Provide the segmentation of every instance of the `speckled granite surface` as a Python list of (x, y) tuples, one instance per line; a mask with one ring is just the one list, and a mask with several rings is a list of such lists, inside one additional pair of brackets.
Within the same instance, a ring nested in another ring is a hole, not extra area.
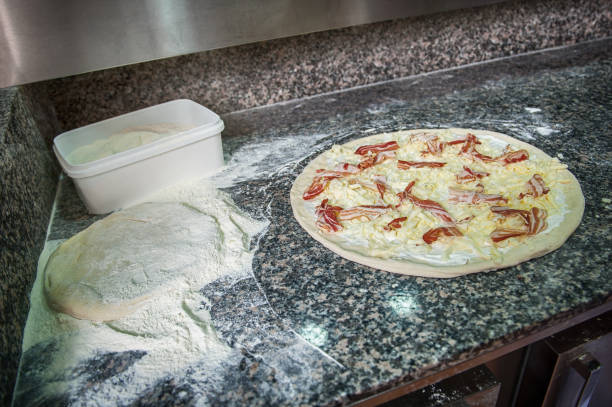
[[(268, 219), (271, 225), (258, 239), (251, 277), (222, 278), (202, 288), (202, 306), (210, 313), (217, 335), (232, 349), (215, 374), (219, 381), (202, 378), (208, 367), (194, 362), (183, 375), (165, 378), (132, 397), (132, 405), (296, 405), (349, 403), (392, 386), (410, 381), (491, 350), (610, 301), (612, 290), (612, 271), (609, 266), (612, 250), (611, 160), (612, 146), (612, 39), (395, 81), (375, 86), (226, 115), (223, 142), (229, 168), (240, 163), (249, 168), (237, 182), (227, 187), (223, 172), (214, 178), (241, 208), (255, 217)], [(312, 240), (292, 218), (288, 195), (292, 182), (309, 160), (332, 145), (375, 131), (437, 126), (476, 127), (503, 132), (530, 143), (567, 163), (582, 185), (586, 201), (584, 220), (565, 245), (553, 253), (508, 269), (443, 280), (410, 277), (381, 272), (342, 259)], [(51, 380), (45, 376), (45, 366), (57, 361), (57, 343), (51, 341), (39, 344), (24, 352), (15, 405), (82, 405), (92, 393), (106, 387), (120, 386), (129, 393), (125, 375), (142, 355), (132, 351), (96, 355)], [(66, 179), (53, 227), (52, 238), (69, 237), (94, 219), (88, 218)], [(78, 377), (78, 386), (68, 386)]]
[(189, 55), (65, 78), (34, 85), (34, 87), (48, 87), (62, 124), (66, 130), (141, 108), (177, 98), (190, 98), (219, 113), (224, 113), (411, 75), (555, 46), (572, 44), (612, 35), (612, 14), (608, 0), (525, 0), (507, 2), (495, 5), (329, 31)]
[[(37, 259), (43, 246), (52, 206), (59, 168), (45, 142), (57, 128), (57, 123), (51, 115), (21, 89), (17, 88), (0, 89), (0, 289), (0, 382), (0, 405), (8, 405), (16, 375), (22, 340), (22, 333), (29, 307), (28, 295), (34, 280)], [(37, 124), (33, 117), (43, 118), (44, 127)]]
[[(0, 158), (2, 224), (0, 314), (2, 329), (0, 354), (3, 374), (0, 383), (0, 404), (6, 404), (11, 392), (33, 271), (45, 231), (58, 168), (48, 150), (53, 137), (62, 131), (167, 100), (184, 97), (193, 99), (221, 113), (337, 90), (546, 47), (580, 42), (612, 35), (612, 13), (606, 0), (541, 0), (536, 1), (512, 1), (497, 5), (343, 29), (207, 52), (114, 69), (34, 84), (15, 89), (0, 89)], [(294, 120), (292, 111), (279, 109), (277, 120), (257, 111), (231, 116), (226, 134), (257, 134), (264, 135), (288, 129), (284, 122)], [(450, 90), (474, 87), (479, 78), (465, 78), (459, 83), (442, 74), (428, 89), (416, 86), (384, 88), (385, 100), (373, 99), (378, 103), (405, 99), (405, 92), (415, 92), (414, 98), (445, 95)], [(314, 107), (308, 106), (311, 120), (327, 120), (330, 106), (339, 115), (363, 108), (365, 97), (335, 103), (333, 97)], [(91, 221), (86, 216), (75, 214), (66, 217), (66, 234)], [(547, 61), (559, 67), (567, 66), (565, 60)], [(490, 79), (498, 79), (502, 73), (490, 73)], [(524, 68), (518, 66), (510, 69), (514, 74)]]

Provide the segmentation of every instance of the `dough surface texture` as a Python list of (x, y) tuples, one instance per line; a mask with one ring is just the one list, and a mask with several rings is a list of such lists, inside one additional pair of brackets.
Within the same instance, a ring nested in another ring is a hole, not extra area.
[(217, 262), (203, 260), (212, 253), (219, 252), (220, 232), (215, 219), (187, 205), (179, 203), (146, 203), (114, 213), (99, 221), (61, 244), (51, 256), (45, 268), (44, 281), (44, 294), (51, 308), (78, 318), (99, 321), (106, 321), (118, 319), (133, 312), (145, 301), (155, 297), (156, 290), (163, 290), (165, 285), (179, 279), (185, 280), (185, 284), (189, 284), (189, 276), (195, 273), (219, 273), (214, 267), (207, 266)]

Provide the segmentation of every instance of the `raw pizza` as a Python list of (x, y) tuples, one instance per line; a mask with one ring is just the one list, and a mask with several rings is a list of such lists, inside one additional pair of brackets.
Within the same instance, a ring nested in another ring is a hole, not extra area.
[(558, 249), (579, 224), (584, 210), (584, 200), (578, 181), (557, 158), (552, 158), (537, 148), (506, 135), (488, 131), (464, 129), (420, 129), (374, 135), (334, 146), (311, 161), (295, 181), (290, 195), (294, 216), (309, 234), (329, 249), (350, 260), (383, 270), (405, 274), (430, 277), (448, 277), (511, 266)]

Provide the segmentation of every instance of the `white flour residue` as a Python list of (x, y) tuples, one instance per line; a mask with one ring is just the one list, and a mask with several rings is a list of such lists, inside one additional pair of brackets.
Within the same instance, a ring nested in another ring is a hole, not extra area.
[(269, 141), (243, 145), (233, 154), (227, 165), (214, 176), (214, 180), (217, 186), (221, 188), (232, 186), (237, 182), (266, 177), (272, 174), (281, 174), (290, 170), (303, 158), (309, 155), (321, 140), (330, 136), (327, 134), (308, 134), (304, 135), (291, 135), (275, 138)]
[(376, 105), (372, 104), (374, 105), (369, 105), (366, 109), (367, 112), (371, 114), (377, 114), (386, 113), (390, 110), (388, 106), (383, 104), (379, 105)]
[(534, 124), (525, 124), (520, 122), (520, 120), (510, 121), (491, 121), (495, 123), (507, 128), (511, 133), (511, 135), (524, 140), (534, 140), (538, 136), (548, 136), (554, 133), (562, 130), (562, 126), (555, 124), (549, 124), (538, 118)]
[(537, 113), (541, 112), (541, 110), (540, 108), (526, 107), (525, 106), (525, 110), (528, 112), (534, 114), (532, 113)]
[(370, 103), (365, 107), (365, 111), (373, 115), (379, 115), (387, 113), (393, 108), (394, 108), (406, 105), (406, 101), (398, 99), (389, 97), (387, 97), (384, 102), (380, 103)]
[(69, 154), (68, 159), (72, 164), (82, 164), (94, 161), (122, 152), (136, 148), (156, 141), (160, 139), (172, 136), (192, 128), (191, 126), (186, 126), (173, 123), (160, 123), (155, 125), (134, 126), (113, 134), (105, 138), (97, 139), (91, 143), (77, 148)]
[(557, 130), (547, 127), (536, 127), (536, 129), (535, 129), (540, 135), (544, 136), (548, 136), (553, 133), (557, 131)]
[(102, 323), (80, 320), (50, 310), (45, 301), (42, 288), (44, 266), (49, 256), (62, 241), (48, 241), (40, 258), (37, 277), (31, 295), (31, 307), (24, 334), (23, 352), (38, 343), (53, 339), (59, 342), (58, 350), (44, 374), (49, 380), (65, 375), (97, 355), (109, 352), (142, 351), (147, 353), (125, 371), (95, 386), (85, 386), (78, 374), (60, 391), (81, 392), (77, 403), (98, 405), (109, 404), (129, 404), (139, 394), (164, 377), (181, 376), (189, 366), (196, 363), (211, 375), (209, 382), (214, 384), (215, 368), (229, 353), (229, 347), (217, 339), (209, 314), (201, 305), (208, 300), (198, 291), (208, 283), (221, 276), (250, 274), (253, 252), (248, 249), (251, 239), (267, 225), (250, 218), (235, 207), (228, 196), (217, 190), (209, 180), (200, 180), (187, 184), (174, 186), (158, 193), (149, 200), (153, 202), (184, 202), (215, 219), (220, 229), (217, 254), (200, 261), (214, 263), (215, 273), (190, 273), (187, 277), (169, 282), (155, 297), (147, 301), (134, 313), (115, 321)]

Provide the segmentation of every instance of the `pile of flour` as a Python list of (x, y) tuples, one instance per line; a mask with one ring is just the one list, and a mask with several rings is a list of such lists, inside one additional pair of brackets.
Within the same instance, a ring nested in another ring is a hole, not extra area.
[[(43, 271), (48, 257), (62, 241), (48, 241), (40, 258), (37, 277), (31, 295), (31, 307), (24, 334), (23, 353), (36, 344), (52, 339), (59, 340), (59, 350), (44, 375), (50, 379), (71, 371), (87, 360), (105, 352), (143, 351), (147, 354), (111, 381), (129, 382), (129, 387), (104, 382), (94, 388), (85, 387), (86, 395), (80, 394), (79, 399), (120, 404), (129, 403), (140, 393), (165, 376), (180, 376), (191, 364), (206, 365), (211, 371), (228, 355), (229, 347), (217, 339), (209, 314), (202, 305), (208, 300), (198, 291), (207, 284), (223, 276), (250, 276), (253, 252), (249, 248), (251, 239), (266, 227), (265, 223), (253, 220), (235, 207), (228, 196), (217, 190), (209, 180), (205, 179), (168, 188), (151, 197), (148, 202), (183, 202), (215, 220), (219, 227), (194, 232), (215, 234), (209, 252), (197, 259), (195, 264), (185, 269), (181, 277), (168, 282), (135, 312), (115, 321), (103, 323), (76, 319), (49, 309), (43, 295)], [(83, 386), (78, 377), (66, 384), (65, 392), (83, 391)]]

